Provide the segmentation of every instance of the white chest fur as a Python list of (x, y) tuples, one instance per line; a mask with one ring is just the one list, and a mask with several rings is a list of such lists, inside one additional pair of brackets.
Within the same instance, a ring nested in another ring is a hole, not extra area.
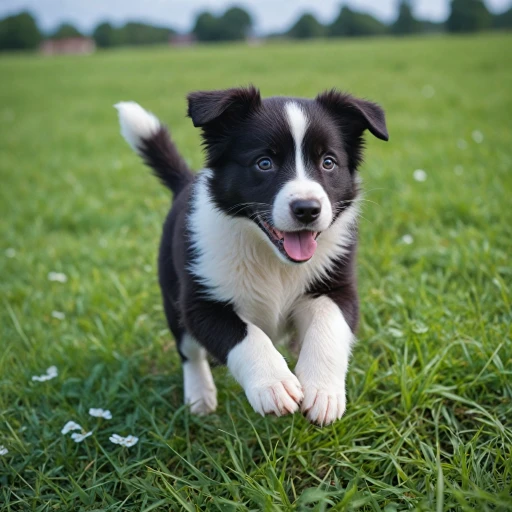
[(298, 265), (282, 261), (257, 225), (248, 219), (229, 216), (214, 206), (209, 194), (207, 182), (212, 172), (204, 169), (196, 182), (193, 197), (194, 204), (189, 220), (189, 227), (197, 257), (191, 264), (191, 270), (208, 289), (212, 299), (231, 303), (241, 318), (258, 326), (275, 342), (285, 333), (288, 319), (298, 299), (315, 279), (324, 277), (335, 260), (345, 252), (347, 244), (351, 241), (357, 213), (357, 206), (350, 206), (318, 239), (318, 246), (314, 256), (309, 262)]

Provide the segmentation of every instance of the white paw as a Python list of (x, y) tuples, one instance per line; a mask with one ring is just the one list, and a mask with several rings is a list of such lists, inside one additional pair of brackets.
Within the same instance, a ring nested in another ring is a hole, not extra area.
[(323, 426), (327, 425), (341, 418), (345, 412), (346, 404), (345, 391), (343, 386), (339, 387), (334, 386), (318, 389), (312, 386), (304, 386), (304, 399), (301, 405), (301, 410), (310, 422)]
[(298, 379), (290, 372), (290, 376), (288, 378), (254, 386), (249, 386), (245, 389), (247, 397), (254, 410), (263, 416), (266, 414), (273, 414), (280, 416), (297, 411), (300, 403), (304, 396)]
[(203, 389), (199, 392), (195, 394), (192, 393), (185, 397), (185, 403), (190, 405), (190, 412), (196, 415), (203, 416), (212, 413), (216, 410), (217, 406), (217, 402), (216, 389), (210, 389)]

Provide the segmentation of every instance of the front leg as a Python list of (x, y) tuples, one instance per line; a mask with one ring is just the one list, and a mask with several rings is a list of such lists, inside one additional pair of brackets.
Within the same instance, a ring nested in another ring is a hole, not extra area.
[[(324, 295), (315, 298), (311, 297), (304, 299), (296, 310), (294, 316), (297, 327), (302, 340), (302, 346), (295, 372), (304, 390), (304, 399), (301, 406), (303, 412), (311, 422), (321, 425), (327, 425), (340, 418), (344, 413), (346, 404), (345, 389), (345, 382), (351, 347), (354, 340), (353, 328), (348, 323), (336, 298)], [(353, 319), (350, 310), (346, 316), (353, 325)], [(357, 295), (352, 306), (357, 308)]]
[(275, 348), (268, 336), (258, 327), (241, 319), (229, 303), (206, 300), (196, 294), (193, 301), (188, 302), (185, 315), (186, 328), (203, 347), (221, 362), (227, 365), (233, 376), (242, 386), (253, 409), (262, 415), (272, 413), (279, 416), (296, 411), (303, 397), (301, 386), (297, 378), (289, 369), (285, 360)]
[(278, 416), (289, 413), (294, 413), (298, 408), (303, 396), (301, 385), (295, 376), (289, 369), (287, 364), (283, 357), (275, 348), (268, 336), (259, 328), (252, 324), (248, 324), (246, 337), (231, 350), (227, 358), (227, 364), (232, 374), (244, 389), (247, 397), (254, 410), (262, 415), (272, 413)]

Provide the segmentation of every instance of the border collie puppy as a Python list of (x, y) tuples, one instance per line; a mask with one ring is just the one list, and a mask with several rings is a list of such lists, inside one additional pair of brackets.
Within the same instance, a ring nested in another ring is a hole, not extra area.
[[(358, 317), (358, 303), (355, 269), (359, 184), (357, 169), (362, 159), (363, 133), (367, 128), (378, 139), (389, 140), (383, 111), (378, 105), (332, 90), (311, 99), (281, 97), (261, 98), (258, 90), (252, 87), (192, 93), (188, 95), (188, 114), (195, 126), (201, 128), (207, 159), (207, 168), (194, 175), (178, 152), (166, 129), (155, 116), (131, 101), (117, 104), (123, 137), (174, 195), (173, 205), (164, 224), (159, 256), (159, 278), (166, 316), (183, 363), (184, 397), (194, 414), (212, 413), (217, 407), (216, 390), (206, 353), (226, 365), (244, 390), (250, 404), (260, 415), (293, 413), (300, 408), (311, 422), (326, 426), (342, 416), (345, 410), (345, 380)], [(287, 335), (297, 336), (301, 348), (294, 374), (273, 344)]]

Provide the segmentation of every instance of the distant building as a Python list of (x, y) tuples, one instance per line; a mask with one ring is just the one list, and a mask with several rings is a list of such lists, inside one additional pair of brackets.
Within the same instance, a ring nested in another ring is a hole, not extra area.
[(248, 46), (254, 46), (252, 47), (260, 46), (266, 41), (261, 37), (259, 37), (253, 34), (251, 34), (246, 38), (246, 42)]
[(39, 48), (40, 52), (46, 55), (69, 54), (90, 54), (94, 52), (96, 48), (94, 40), (90, 38), (82, 37), (74, 37), (76, 38), (54, 39), (49, 39), (42, 42)]
[(169, 40), (169, 44), (172, 46), (184, 47), (193, 45), (198, 41), (194, 34), (190, 33), (188, 34), (174, 34), (170, 36)]

